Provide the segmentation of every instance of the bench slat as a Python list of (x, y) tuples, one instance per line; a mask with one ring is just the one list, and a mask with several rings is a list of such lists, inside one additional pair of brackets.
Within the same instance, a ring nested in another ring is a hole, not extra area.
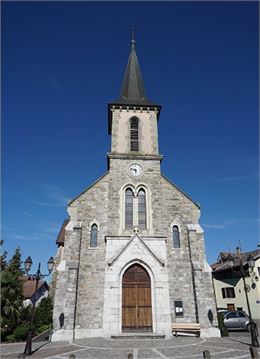
[(177, 338), (177, 333), (193, 333), (197, 335), (198, 336), (200, 336), (200, 324), (198, 323), (172, 323), (172, 332), (176, 334), (174, 334)]
[(200, 329), (200, 324), (198, 323), (173, 323), (172, 325), (172, 329), (188, 329), (186, 328), (193, 329)]

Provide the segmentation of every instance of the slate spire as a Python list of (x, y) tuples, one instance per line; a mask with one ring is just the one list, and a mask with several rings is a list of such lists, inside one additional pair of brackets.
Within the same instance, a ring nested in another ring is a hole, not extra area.
[(127, 66), (125, 72), (120, 94), (119, 98), (115, 101), (117, 104), (142, 105), (156, 105), (147, 99), (145, 92), (144, 84), (140, 68), (137, 57), (136, 50), (136, 43), (134, 33), (134, 29), (132, 26), (132, 34), (130, 54), (128, 60)]

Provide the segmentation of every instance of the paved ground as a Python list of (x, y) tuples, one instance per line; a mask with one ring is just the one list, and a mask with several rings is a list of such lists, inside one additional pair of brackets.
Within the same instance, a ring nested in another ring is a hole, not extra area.
[[(240, 333), (233, 333), (227, 338), (204, 339), (193, 337), (174, 337), (170, 340), (156, 339), (117, 339), (105, 340), (100, 338), (77, 340), (72, 342), (38, 343), (34, 343), (34, 354), (30, 357), (35, 358), (69, 359), (71, 354), (74, 354), (76, 359), (126, 359), (130, 358), (135, 359), (180, 359), (185, 358), (189, 359), (196, 358), (203, 358), (203, 351), (210, 351), (210, 358), (218, 359), (231, 358), (251, 358), (249, 347), (250, 347), (250, 335), (247, 333)], [(1, 358), (6, 359), (15, 359), (20, 357), (24, 349), (24, 343), (19, 343), (15, 344), (4, 344), (1, 348), (2, 353)], [(260, 359), (260, 350), (257, 351)]]

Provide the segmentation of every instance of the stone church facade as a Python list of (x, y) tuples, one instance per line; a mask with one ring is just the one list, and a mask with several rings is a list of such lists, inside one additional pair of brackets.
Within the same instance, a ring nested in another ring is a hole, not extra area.
[[(108, 105), (108, 129), (111, 136), (111, 152), (107, 154), (108, 162), (108, 170), (104, 175), (68, 204), (68, 217), (63, 224), (57, 240), (58, 249), (56, 260), (54, 306), (54, 332), (51, 340), (68, 340), (90, 337), (104, 337), (109, 338), (127, 333), (147, 333), (167, 337), (171, 337), (171, 324), (175, 322), (192, 323), (201, 323), (201, 336), (220, 336), (216, 324), (216, 310), (211, 278), (211, 270), (206, 261), (203, 230), (199, 224), (200, 210), (198, 205), (161, 173), (160, 165), (162, 160), (158, 145), (158, 122), (161, 106), (150, 101), (146, 96), (142, 77), (137, 58), (134, 39), (132, 39), (130, 53), (119, 98)], [(210, 317), (208, 313), (213, 314), (213, 322)]]

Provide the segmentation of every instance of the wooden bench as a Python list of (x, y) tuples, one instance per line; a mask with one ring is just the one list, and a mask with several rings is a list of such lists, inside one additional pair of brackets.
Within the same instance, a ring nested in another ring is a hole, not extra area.
[(200, 335), (200, 324), (198, 323), (173, 323), (172, 326), (172, 334), (177, 337), (178, 333), (181, 333), (186, 334), (184, 333), (195, 334), (198, 338)]

